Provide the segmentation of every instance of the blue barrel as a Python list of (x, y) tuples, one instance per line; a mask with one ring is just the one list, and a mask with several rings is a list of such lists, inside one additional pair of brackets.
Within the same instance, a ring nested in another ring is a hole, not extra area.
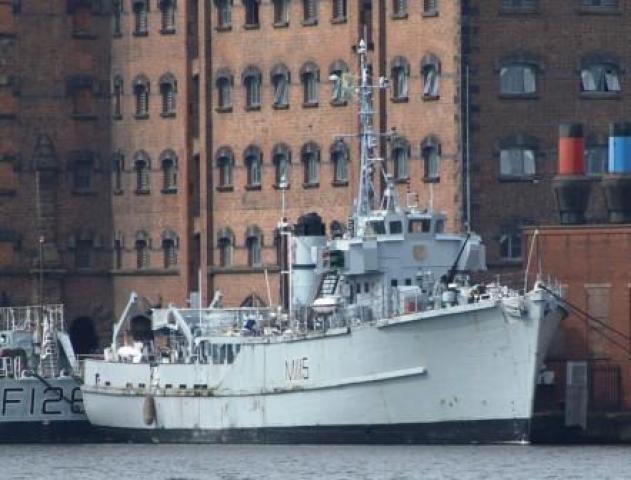
[(631, 123), (627, 122), (623, 123), (614, 123), (610, 125), (609, 150), (609, 160), (608, 165), (609, 173), (614, 174), (631, 174)]

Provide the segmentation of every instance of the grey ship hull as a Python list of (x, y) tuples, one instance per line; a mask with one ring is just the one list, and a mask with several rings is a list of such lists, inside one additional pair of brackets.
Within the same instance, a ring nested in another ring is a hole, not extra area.
[[(132, 441), (203, 443), (377, 443), (381, 444), (430, 443), (497, 443), (528, 442), (536, 378), (550, 340), (563, 313), (540, 292), (528, 294), (525, 312), (509, 301), (490, 302), (398, 317), (313, 338), (250, 344), (244, 339), (234, 364), (160, 364), (156, 366), (87, 360), (85, 366), (84, 400), (90, 421), (112, 439)], [(150, 422), (146, 423), (148, 402), (153, 405)]]
[(34, 377), (20, 379), (4, 378), (0, 380), (0, 444), (15, 443), (76, 443), (96, 440), (96, 433), (89, 423), (83, 409), (82, 398), (78, 383), (73, 378), (64, 378), (46, 379), (46, 384)]

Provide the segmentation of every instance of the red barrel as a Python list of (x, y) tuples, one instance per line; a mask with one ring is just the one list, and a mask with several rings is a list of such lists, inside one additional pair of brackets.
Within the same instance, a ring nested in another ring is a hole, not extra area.
[(585, 143), (582, 124), (572, 123), (560, 124), (559, 133), (560, 133), (559, 144), (558, 175), (584, 175), (586, 170), (584, 153), (585, 149)]

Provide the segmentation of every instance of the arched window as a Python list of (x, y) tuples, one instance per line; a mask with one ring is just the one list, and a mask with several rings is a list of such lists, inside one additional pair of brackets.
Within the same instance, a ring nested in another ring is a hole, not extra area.
[(304, 169), (304, 185), (307, 187), (315, 187), (319, 185), (320, 177), (320, 148), (315, 142), (309, 142), (302, 147), (301, 154), (301, 158)]
[(289, 103), (289, 94), (290, 74), (288, 68), (283, 64), (277, 64), (271, 69), (270, 78), (273, 88), (274, 102), (272, 107), (279, 109), (288, 107)]
[(410, 70), (408, 61), (404, 57), (398, 56), (392, 60), (391, 67), (392, 93), (392, 101), (404, 101), (408, 99), (409, 79)]
[(124, 156), (121, 151), (117, 151), (112, 154), (112, 163), (113, 179), (114, 193), (122, 193), (122, 176), (124, 169)]
[(348, 185), (348, 179), (349, 149), (347, 144), (342, 140), (337, 140), (332, 144), (330, 149), (331, 161), (333, 168), (333, 185)]
[(275, 169), (275, 183), (277, 187), (287, 188), (291, 182), (291, 152), (289, 147), (285, 143), (281, 143), (274, 146), (272, 150), (272, 159)]
[(112, 34), (115, 36), (121, 36), (122, 34), (121, 22), (123, 10), (123, 0), (113, 0), (112, 4), (113, 26)]
[(176, 29), (175, 22), (175, 14), (176, 0), (159, 0), (159, 6), (161, 13), (161, 34), (170, 34), (175, 33)]
[(135, 117), (140, 119), (149, 117), (149, 81), (145, 75), (139, 75), (134, 79), (133, 84), (134, 93), (136, 104)]
[(234, 153), (230, 147), (224, 146), (218, 149), (215, 155), (218, 172), (218, 183), (219, 188), (231, 188), (233, 185)]
[(177, 264), (177, 253), (178, 239), (176, 233), (171, 230), (167, 230), (162, 233), (162, 244), (164, 267), (165, 269), (174, 268)]
[(92, 252), (97, 243), (94, 234), (90, 231), (86, 230), (82, 230), (75, 234), (74, 234), (70, 240), (70, 246), (74, 251), (75, 268), (84, 269), (90, 268), (92, 265)]
[(136, 174), (136, 193), (146, 194), (150, 192), (150, 171), (151, 165), (149, 156), (143, 149), (134, 155), (134, 166)]
[(255, 267), (261, 266), (262, 262), (262, 257), (261, 253), (262, 247), (262, 234), (260, 229), (256, 226), (249, 226), (246, 230), (246, 235), (245, 242), (248, 255), (248, 266)]
[(162, 99), (162, 111), (161, 115), (164, 117), (173, 117), (176, 113), (176, 103), (175, 99), (177, 91), (177, 83), (174, 75), (170, 73), (166, 73), (160, 78), (159, 82)]
[(163, 193), (172, 193), (177, 192), (177, 157), (174, 151), (169, 149), (162, 152), (160, 156), (160, 162), (163, 173)]
[(440, 60), (434, 54), (428, 54), (421, 60), (421, 74), (423, 82), (423, 99), (437, 99), (439, 96), (439, 88), (441, 68)]
[(220, 112), (225, 111), (231, 111), (232, 107), (232, 88), (234, 83), (233, 76), (230, 70), (226, 68), (218, 69), (215, 82), (217, 91), (217, 106), (216, 110)]
[(403, 137), (397, 136), (392, 139), (391, 151), (392, 173), (392, 177), (397, 181), (406, 181), (409, 177), (409, 170), (410, 146), (409, 142)]
[[(74, 118), (94, 118), (95, 114), (95, 97), (99, 95), (100, 91), (100, 86), (98, 81), (90, 75), (82, 74), (76, 74), (68, 78), (66, 87), (68, 96), (72, 98), (73, 109), (72, 114)], [(14, 92), (16, 92), (16, 88), (13, 84)]]
[(95, 155), (93, 152), (84, 150), (70, 152), (68, 161), (70, 169), (73, 173), (73, 190), (78, 191), (86, 191), (91, 189), (92, 185), (92, 174), (95, 167)]
[(220, 229), (217, 235), (217, 243), (219, 254), (219, 266), (223, 268), (232, 267), (234, 260), (234, 234), (231, 229), (228, 228)]
[(618, 94), (621, 90), (621, 71), (618, 59), (609, 55), (590, 55), (582, 59), (580, 68), (581, 86), (582, 93), (607, 94)]
[(274, 18), (274, 26), (276, 27), (287, 26), (289, 23), (289, 0), (273, 0)]
[(262, 154), (258, 146), (250, 145), (244, 152), (244, 161), (247, 171), (247, 184), (245, 188), (256, 189), (261, 187), (262, 167)]
[(249, 295), (248, 295), (241, 304), (240, 307), (245, 308), (258, 308), (265, 307), (266, 305), (264, 301), (257, 295), (253, 293)]
[(134, 35), (139, 36), (144, 36), (148, 35), (148, 20), (149, 0), (133, 0), (134, 24)]
[(332, 0), (332, 23), (338, 23), (346, 21), (347, 17), (347, 0)]
[(331, 104), (336, 105), (345, 105), (347, 96), (347, 80), (348, 66), (341, 60), (336, 60), (330, 67), (329, 72), (331, 84)]
[(226, 30), (231, 28), (232, 0), (215, 0), (216, 9), (217, 15), (217, 30)]
[(245, 28), (259, 28), (259, 0), (243, 0), (245, 8)]
[(423, 15), (426, 16), (433, 16), (438, 14), (438, 0), (423, 0)]
[(303, 65), (300, 71), (301, 80), (303, 87), (303, 106), (317, 106), (319, 99), (318, 85), (319, 81), (319, 68), (314, 62), (308, 62)]
[(124, 236), (122, 232), (118, 231), (115, 236), (113, 245), (114, 255), (113, 263), (114, 269), (121, 269), (123, 265)]
[(392, 14), (393, 18), (403, 18), (407, 17), (407, 0), (392, 0)]
[(313, 25), (317, 24), (317, 9), (316, 0), (302, 0), (303, 6), (303, 25)]
[(421, 143), (421, 152), (424, 163), (424, 180), (436, 182), (440, 180), (440, 173), (439, 168), (440, 162), (441, 148), (440, 141), (434, 136), (427, 136)]
[(500, 177), (503, 181), (530, 179), (536, 175), (536, 160), (539, 148), (539, 143), (536, 138), (525, 134), (513, 134), (502, 139), (498, 142), (499, 154), (499, 165)]
[(136, 233), (135, 241), (136, 257), (136, 263), (137, 269), (145, 269), (150, 267), (150, 238), (148, 234), (144, 231), (140, 231)]
[(246, 110), (256, 110), (260, 109), (261, 103), (261, 80), (262, 78), (260, 70), (254, 66), (249, 66), (244, 71), (242, 75), (242, 80), (246, 95)]
[(500, 89), (500, 94), (507, 96), (517, 96), (532, 95), (536, 93), (538, 88), (537, 83), (538, 74), (543, 70), (542, 62), (534, 55), (524, 52), (509, 55), (501, 59), (499, 63)]
[(122, 108), (123, 86), (123, 80), (120, 75), (116, 75), (113, 80), (113, 119), (122, 119)]

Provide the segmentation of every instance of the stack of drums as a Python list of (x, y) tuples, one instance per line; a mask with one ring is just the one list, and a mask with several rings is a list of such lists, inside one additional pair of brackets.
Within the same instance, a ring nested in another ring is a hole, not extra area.
[(609, 222), (614, 223), (631, 223), (631, 123), (615, 123), (610, 125), (608, 174), (603, 177), (602, 183), (608, 212)]
[(558, 168), (558, 173), (553, 180), (553, 186), (562, 224), (581, 224), (585, 222), (585, 212), (588, 205), (591, 192), (592, 180), (586, 176), (585, 159), (585, 143), (582, 124), (576, 123), (565, 123), (560, 125)]

